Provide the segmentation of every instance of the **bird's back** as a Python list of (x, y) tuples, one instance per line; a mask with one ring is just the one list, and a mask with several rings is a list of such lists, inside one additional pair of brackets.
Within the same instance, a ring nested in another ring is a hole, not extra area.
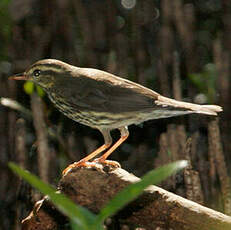
[(189, 103), (181, 102), (164, 97), (152, 90), (138, 84), (97, 69), (81, 68), (75, 67), (73, 70), (72, 77), (64, 75), (57, 78), (53, 87), (49, 93), (51, 99), (63, 113), (74, 120), (92, 127), (107, 126), (114, 128), (132, 124), (137, 124), (147, 120), (176, 116), (191, 113), (202, 113), (212, 115), (216, 115), (216, 112), (222, 111), (220, 106), (206, 106)]

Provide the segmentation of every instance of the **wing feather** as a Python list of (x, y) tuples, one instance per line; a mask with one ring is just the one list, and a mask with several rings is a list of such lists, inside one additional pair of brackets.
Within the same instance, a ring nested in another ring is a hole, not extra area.
[(115, 76), (102, 71), (95, 70), (95, 75), (88, 76), (87, 74), (82, 74), (72, 78), (67, 81), (65, 76), (61, 77), (55, 82), (62, 87), (55, 87), (57, 94), (63, 97), (68, 98), (68, 102), (80, 109), (102, 112), (122, 113), (125, 112), (137, 112), (152, 109), (156, 106), (154, 101), (157, 99), (155, 92), (142, 86), (137, 85), (137, 84), (121, 78)]

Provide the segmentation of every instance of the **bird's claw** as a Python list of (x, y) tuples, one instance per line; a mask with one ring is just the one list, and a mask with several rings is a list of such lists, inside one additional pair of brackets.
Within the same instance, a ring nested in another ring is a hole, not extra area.
[(121, 168), (121, 166), (117, 161), (107, 160), (106, 160), (102, 158), (97, 158), (92, 162), (93, 164), (93, 162), (102, 164), (102, 165), (111, 167), (116, 168)]
[(71, 164), (62, 171), (62, 175), (66, 175), (67, 173), (71, 171), (75, 168), (87, 168), (96, 167), (96, 164), (92, 162), (88, 162), (87, 160), (87, 162), (83, 161), (79, 160), (81, 161), (75, 162)]
[(121, 168), (121, 166), (118, 162), (110, 160), (105, 160), (102, 158), (97, 158), (91, 162), (87, 161), (81, 161), (75, 162), (71, 164), (66, 168), (63, 170), (62, 174), (63, 176), (72, 171), (73, 169), (78, 168), (92, 168), (101, 169), (102, 171), (102, 167), (106, 167), (105, 166), (112, 168)]

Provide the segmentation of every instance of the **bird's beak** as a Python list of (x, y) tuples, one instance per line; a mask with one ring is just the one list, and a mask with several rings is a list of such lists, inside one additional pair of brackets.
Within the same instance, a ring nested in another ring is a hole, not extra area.
[(25, 74), (26, 73), (18, 73), (20, 74), (16, 74), (14, 75), (9, 77), (10, 80), (28, 80)]

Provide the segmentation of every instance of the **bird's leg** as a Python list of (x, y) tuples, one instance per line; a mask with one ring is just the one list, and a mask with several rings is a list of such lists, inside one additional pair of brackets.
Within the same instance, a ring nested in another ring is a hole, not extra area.
[(109, 130), (100, 130), (104, 138), (104, 141), (105, 143), (97, 149), (88, 155), (84, 158), (77, 162), (75, 162), (71, 164), (66, 168), (63, 170), (62, 174), (64, 175), (70, 170), (74, 168), (83, 166), (84, 167), (91, 166), (92, 164), (92, 163), (88, 161), (90, 160), (102, 152), (110, 147), (112, 143), (112, 139)]
[(117, 148), (128, 138), (129, 134), (128, 128), (127, 127), (123, 127), (119, 129), (120, 131), (121, 136), (119, 140), (109, 149), (100, 157), (94, 160), (94, 162), (98, 162), (114, 166), (118, 167), (118, 164), (116, 162), (112, 161), (106, 160), (109, 155)]

